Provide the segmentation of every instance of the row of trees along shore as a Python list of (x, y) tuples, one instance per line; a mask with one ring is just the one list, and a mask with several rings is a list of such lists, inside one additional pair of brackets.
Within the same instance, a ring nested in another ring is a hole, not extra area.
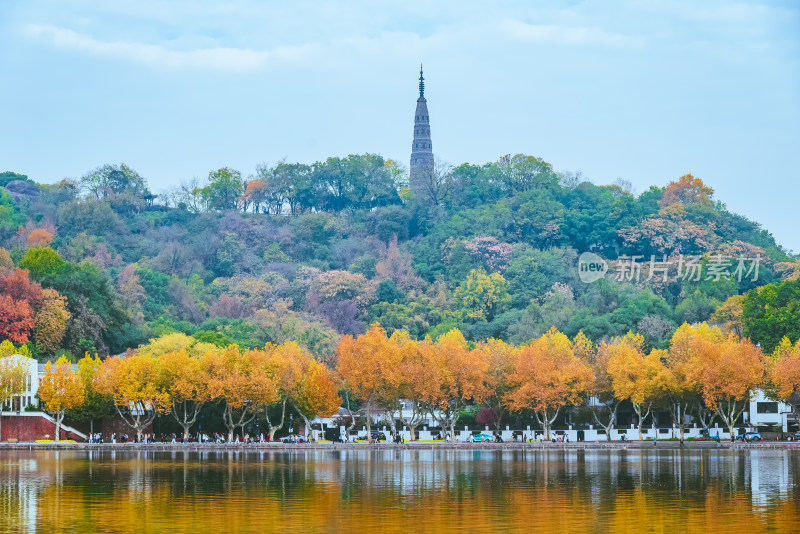
[[(595, 345), (581, 333), (571, 339), (554, 328), (518, 347), (495, 339), (469, 343), (457, 328), (435, 339), (416, 340), (403, 331), (395, 330), (390, 337), (377, 323), (361, 336), (343, 336), (330, 363), (320, 362), (294, 342), (267, 345), (262, 349), (241, 349), (235, 345), (222, 348), (178, 333), (166, 335), (121, 356), (100, 359), (87, 354), (75, 368), (64, 358), (47, 365), (39, 387), (40, 402), (60, 425), (66, 412), (105, 399), (139, 436), (158, 414), (172, 414), (187, 436), (205, 403), (219, 403), (229, 436), (246, 428), (263, 409), (271, 437), (284, 427), (287, 405), (303, 418), (308, 429), (311, 418), (334, 416), (344, 401), (352, 429), (356, 422), (350, 399), (360, 406), (369, 432), (372, 417), (380, 413), (394, 428), (397, 420), (413, 431), (429, 416), (453, 434), (459, 418), (469, 407), (491, 411), (498, 424), (504, 411), (533, 414), (547, 438), (560, 412), (570, 409), (588, 410), (594, 423), (606, 429), (607, 434), (616, 423), (620, 402), (629, 401), (638, 417), (639, 440), (644, 420), (655, 409), (668, 410), (683, 438), (685, 422), (681, 409), (707, 427), (718, 417), (731, 431), (757, 388), (791, 405), (796, 418), (800, 413), (800, 341), (793, 345), (785, 337), (769, 356), (748, 339), (703, 323), (678, 327), (667, 349), (647, 350), (642, 336), (633, 332)], [(14, 385), (23, 382), (9, 357), (0, 357), (0, 385), (5, 401), (17, 392)], [(271, 409), (281, 417), (273, 421), (266, 412)], [(401, 411), (401, 399), (411, 408)]]

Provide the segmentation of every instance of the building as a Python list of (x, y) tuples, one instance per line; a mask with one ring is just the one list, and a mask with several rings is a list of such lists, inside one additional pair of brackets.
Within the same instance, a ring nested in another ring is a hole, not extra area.
[(43, 372), (44, 365), (38, 363), (35, 359), (21, 355), (17, 354), (7, 357), (18, 361), (22, 361), (28, 369), (28, 373), (25, 383), (26, 390), (19, 395), (14, 396), (10, 399), (6, 401), (3, 407), (4, 411), (8, 411), (19, 412), (24, 411), (30, 406), (38, 407), (38, 397), (37, 397), (40, 373)]
[(430, 127), (430, 122), (426, 100), (424, 96), (424, 79), (421, 65), (419, 81), (419, 95), (416, 106), (410, 169), (409, 186), (414, 193), (423, 197), (427, 196), (428, 190), (434, 179), (434, 158), (433, 154)]
[[(3, 405), (2, 420), (0, 427), (0, 441), (33, 441), (39, 439), (55, 439), (55, 421), (51, 416), (39, 409), (38, 386), (46, 364), (40, 364), (34, 359), (23, 355), (15, 354), (6, 357), (23, 361), (28, 370), (25, 382), (25, 391), (18, 395), (13, 396)], [(86, 439), (87, 435), (83, 432), (67, 425), (62, 424), (60, 439)]]

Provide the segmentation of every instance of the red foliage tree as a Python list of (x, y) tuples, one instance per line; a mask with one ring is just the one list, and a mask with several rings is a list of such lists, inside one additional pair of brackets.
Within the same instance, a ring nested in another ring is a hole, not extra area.
[(23, 343), (27, 342), (31, 331), (34, 326), (34, 315), (33, 310), (28, 302), (24, 300), (16, 300), (5, 293), (0, 296), (0, 338), (4, 338), (17, 343)]
[(6, 295), (16, 301), (27, 301), (31, 307), (37, 308), (43, 301), (42, 287), (38, 282), (29, 280), (29, 273), (27, 270), (18, 268), (6, 276), (0, 276), (0, 294)]

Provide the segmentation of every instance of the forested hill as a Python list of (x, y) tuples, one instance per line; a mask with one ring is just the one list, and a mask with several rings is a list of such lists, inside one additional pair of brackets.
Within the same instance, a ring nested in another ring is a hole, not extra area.
[[(581, 330), (594, 341), (638, 330), (652, 347), (663, 346), (680, 323), (708, 320), (741, 330), (742, 295), (755, 287), (797, 276), (798, 265), (760, 225), (729, 211), (698, 178), (687, 175), (635, 195), (622, 185), (599, 186), (582, 180), (579, 174), (557, 173), (543, 160), (525, 155), (507, 156), (493, 163), (438, 169), (427, 191), (411, 193), (404, 185), (408, 175), (393, 162), (371, 154), (330, 159), (310, 165), (285, 163), (257, 168), (250, 178), (228, 168), (212, 171), (204, 183), (187, 183), (169, 192), (153, 195), (146, 179), (126, 165), (106, 165), (77, 178), (46, 185), (10, 171), (0, 176), (0, 338), (26, 344), (38, 358), (95, 351), (117, 353), (168, 332), (179, 331), (219, 345), (257, 346), (294, 339), (320, 357), (330, 356), (340, 335), (362, 333), (370, 323), (379, 322), (387, 331), (406, 328), (414, 338), (435, 337), (457, 326), (472, 341), (494, 337), (521, 344), (554, 326), (571, 336)], [(598, 281), (581, 280), (577, 257), (588, 250), (607, 260), (610, 271)]]

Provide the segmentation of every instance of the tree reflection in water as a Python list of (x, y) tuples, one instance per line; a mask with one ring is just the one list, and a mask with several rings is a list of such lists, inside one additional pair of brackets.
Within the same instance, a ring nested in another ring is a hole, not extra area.
[(475, 532), (532, 531), (623, 532), (631, 529), (666, 532), (717, 531), (794, 531), (798, 521), (796, 476), (800, 467), (800, 454), (789, 451), (584, 451), (291, 450), (258, 452), (210, 451), (201, 453), (155, 452), (3, 451), (0, 456), (0, 531), (159, 532), (360, 532), (442, 532), (446, 529)]

